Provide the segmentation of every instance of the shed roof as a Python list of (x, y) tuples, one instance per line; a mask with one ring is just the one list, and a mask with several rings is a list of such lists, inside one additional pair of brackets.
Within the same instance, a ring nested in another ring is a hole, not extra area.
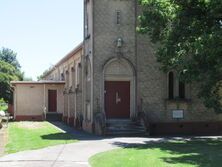
[(40, 81), (11, 81), (12, 86), (13, 85), (20, 84), (65, 84), (65, 81), (60, 81), (46, 80), (42, 80)]

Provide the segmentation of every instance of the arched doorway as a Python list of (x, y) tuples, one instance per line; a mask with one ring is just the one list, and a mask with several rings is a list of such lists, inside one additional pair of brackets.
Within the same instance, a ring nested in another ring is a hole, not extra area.
[(131, 63), (127, 60), (123, 58), (113, 58), (106, 63), (104, 67), (104, 99), (104, 109), (106, 116), (107, 119), (127, 119), (136, 116), (135, 104), (135, 74), (134, 69)]

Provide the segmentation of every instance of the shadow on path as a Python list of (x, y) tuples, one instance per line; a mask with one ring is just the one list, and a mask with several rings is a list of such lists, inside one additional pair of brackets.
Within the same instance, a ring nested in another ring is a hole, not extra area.
[[(93, 140), (97, 140), (108, 139), (108, 137), (99, 136), (85, 132), (81, 130), (77, 130), (72, 127), (67, 126), (65, 123), (61, 122), (49, 122), (61, 130), (65, 132), (63, 133), (57, 133), (48, 135), (40, 136), (44, 139), (58, 140), (63, 139), (71, 140), (75, 139), (83, 141), (84, 140), (88, 140), (86, 141)], [(71, 136), (70, 138), (70, 134), (74, 137), (72, 138)]]

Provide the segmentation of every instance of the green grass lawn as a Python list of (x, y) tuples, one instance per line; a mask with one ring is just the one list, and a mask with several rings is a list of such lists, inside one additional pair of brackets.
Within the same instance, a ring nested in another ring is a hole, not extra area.
[(222, 167), (222, 139), (218, 140), (214, 139), (205, 139), (200, 140), (200, 139), (196, 140), (186, 141), (175, 141), (160, 143), (154, 143), (146, 144), (135, 147), (123, 148), (110, 151), (104, 153), (100, 153), (90, 158), (90, 164), (94, 167)]
[(7, 144), (5, 149), (5, 153), (12, 153), (21, 151), (26, 150), (30, 150), (37, 149), (45, 147), (50, 146), (75, 142), (77, 141), (73, 135), (61, 132), (60, 130), (56, 128), (51, 124), (47, 122), (11, 122), (13, 123), (9, 123), (8, 132), (8, 144)]

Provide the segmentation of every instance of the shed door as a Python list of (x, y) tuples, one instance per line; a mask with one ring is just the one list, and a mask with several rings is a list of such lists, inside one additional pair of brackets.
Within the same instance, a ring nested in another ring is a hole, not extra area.
[(57, 90), (48, 90), (48, 111), (51, 112), (57, 112)]
[(129, 118), (130, 116), (130, 82), (128, 81), (106, 81), (105, 84), (105, 107), (106, 117), (109, 118)]

